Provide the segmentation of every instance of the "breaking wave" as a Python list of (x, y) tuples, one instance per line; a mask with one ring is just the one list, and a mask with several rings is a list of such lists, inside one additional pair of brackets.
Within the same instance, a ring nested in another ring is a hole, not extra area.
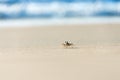
[(86, 3), (84, 2), (73, 2), (69, 3), (63, 2), (57, 2), (45, 3), (29, 2), (28, 3), (20, 2), (21, 3), (16, 3), (9, 5), (4, 3), (0, 3), (0, 19), (11, 18), (18, 18), (31, 17), (35, 17), (50, 18), (54, 18), (69, 17), (73, 17), (90, 16), (120, 16), (120, 2), (115, 3), (111, 2), (106, 3), (102, 2), (93, 2), (95, 3), (91, 2)]

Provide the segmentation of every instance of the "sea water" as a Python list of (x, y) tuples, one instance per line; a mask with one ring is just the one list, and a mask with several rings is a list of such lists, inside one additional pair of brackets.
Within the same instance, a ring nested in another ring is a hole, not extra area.
[(115, 24), (119, 24), (120, 22), (120, 17), (88, 17), (84, 18), (54, 18), (50, 19), (52, 18), (46, 19), (42, 19), (44, 18), (40, 19), (42, 18), (34, 19), (30, 18), (32, 19), (25, 19), (27, 18), (21, 19), (14, 19), (0, 20), (0, 28), (6, 28), (13, 27), (17, 28), (22, 27), (45, 27), (54, 26), (55, 24), (56, 28), (58, 24), (58, 26), (63, 25), (77, 25), (84, 24), (82, 25), (87, 24), (111, 24), (111, 23)]
[(0, 19), (8, 19), (25, 18), (63, 18), (78, 17), (80, 18), (86, 16), (84, 17), (93, 16), (120, 16), (120, 1), (118, 0), (0, 0)]
[(18, 27), (27, 26), (25, 27), (31, 26), (48, 25), (52, 25), (68, 24), (80, 24), (97, 23), (119, 23), (120, 19), (119, 20), (120, 14), (120, 1), (118, 0), (0, 0), (0, 27)]

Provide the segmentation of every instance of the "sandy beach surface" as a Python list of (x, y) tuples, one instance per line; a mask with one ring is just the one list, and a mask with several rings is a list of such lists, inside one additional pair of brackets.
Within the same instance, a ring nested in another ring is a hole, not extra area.
[[(84, 25), (55, 25), (47, 27), (47, 26), (20, 28), (0, 28), (0, 80), (120, 80), (120, 24), (91, 24), (87, 25), (83, 24)], [(65, 49), (60, 45), (66, 40), (70, 41), (75, 44), (74, 48)]]

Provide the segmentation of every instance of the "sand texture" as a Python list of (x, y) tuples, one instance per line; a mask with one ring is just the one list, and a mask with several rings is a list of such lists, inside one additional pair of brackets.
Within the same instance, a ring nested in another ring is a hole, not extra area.
[[(120, 80), (120, 24), (93, 24), (87, 25), (83, 24), (85, 25), (58, 25), (60, 26), (55, 25), (47, 27), (47, 26), (34, 27), (24, 28), (0, 28), (0, 80)], [(61, 45), (65, 40), (66, 40), (70, 41), (74, 43), (74, 47), (66, 49)]]

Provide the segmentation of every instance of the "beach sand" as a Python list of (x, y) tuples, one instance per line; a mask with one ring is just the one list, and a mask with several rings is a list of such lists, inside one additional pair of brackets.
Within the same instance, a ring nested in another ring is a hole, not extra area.
[[(120, 24), (91, 24), (87, 25), (83, 24), (79, 25), (55, 25), (47, 27), (47, 26), (20, 28), (1, 28), (0, 31), (0, 80), (120, 80), (120, 28)], [(61, 46), (61, 44), (66, 40), (70, 41), (75, 44), (74, 48), (70, 48), (66, 49)]]

